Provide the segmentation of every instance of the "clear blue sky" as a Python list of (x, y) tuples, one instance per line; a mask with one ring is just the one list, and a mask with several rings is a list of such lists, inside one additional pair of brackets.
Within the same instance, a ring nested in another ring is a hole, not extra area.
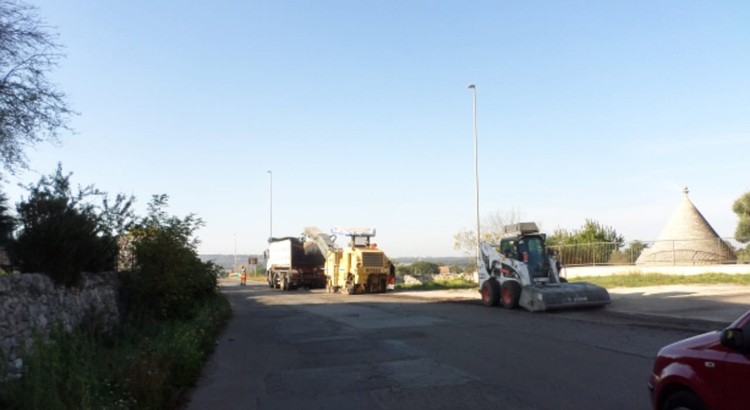
[[(474, 226), (473, 132), (470, 81), (477, 85), (481, 213), (517, 211), (550, 232), (556, 228), (576, 229), (589, 217), (611, 226), (628, 239), (655, 240), (682, 198), (682, 187), (689, 186), (692, 200), (721, 236), (733, 236), (736, 220), (730, 204), (750, 187), (750, 2), (744, 1), (251, 1), (44, 1), (36, 1), (41, 16), (59, 32), (67, 57), (52, 75), (80, 116), (72, 120), (76, 134), (64, 134), (61, 146), (42, 144), (28, 152), (33, 172), (21, 173), (9, 183), (35, 181), (61, 161), (75, 183), (92, 184), (107, 192), (134, 194), (142, 211), (152, 194), (168, 193), (173, 214), (197, 213), (207, 224), (199, 232), (201, 253), (234, 253), (235, 235), (237, 253), (262, 253), (269, 233), (269, 170), (273, 170), (273, 235), (298, 235), (304, 226), (372, 226), (378, 229), (377, 243), (391, 256), (460, 256), (453, 248), (453, 233)], [(9, 186), (12, 201), (21, 193)]]

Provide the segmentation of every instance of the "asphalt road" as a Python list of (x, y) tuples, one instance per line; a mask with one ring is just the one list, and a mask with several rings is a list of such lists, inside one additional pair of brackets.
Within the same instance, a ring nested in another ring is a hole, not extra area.
[(231, 281), (222, 287), (233, 305), (234, 315), (186, 406), (190, 409), (467, 409), (649, 409), (646, 384), (654, 356), (661, 346), (694, 334), (694, 332), (635, 324), (605, 314), (607, 309), (543, 314), (484, 307), (476, 301), (437, 302), (424, 299), (399, 297), (391, 294), (347, 296), (307, 290), (284, 292), (254, 282), (242, 287)]

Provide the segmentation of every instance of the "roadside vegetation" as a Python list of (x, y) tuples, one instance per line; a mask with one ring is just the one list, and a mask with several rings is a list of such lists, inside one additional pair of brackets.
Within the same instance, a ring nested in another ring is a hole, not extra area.
[(150, 409), (175, 408), (198, 377), (208, 355), (214, 348), (216, 335), (220, 332), (231, 313), (228, 302), (223, 297), (216, 297), (193, 308), (188, 318), (166, 320), (148, 323), (131, 323), (114, 334), (99, 334), (95, 329), (85, 326), (70, 334), (58, 330), (53, 332), (46, 341), (39, 335), (28, 348), (24, 356), (24, 370), (20, 378), (6, 381), (0, 393), (0, 408), (15, 409)]
[(398, 290), (406, 290), (410, 291), (417, 290), (436, 290), (459, 289), (468, 289), (477, 288), (478, 286), (476, 282), (471, 281), (461, 278), (453, 278), (453, 279), (430, 281), (425, 282), (421, 284), (413, 284), (409, 285), (405, 284), (396, 284), (395, 287)]
[[(80, 287), (81, 271), (98, 272), (117, 270), (121, 284), (120, 310), (122, 322), (118, 328), (110, 329), (94, 315), (71, 332), (55, 329), (48, 335), (39, 334), (22, 350), (22, 371), (8, 378), (8, 361), (0, 350), (0, 409), (157, 409), (177, 407), (197, 378), (221, 331), (232, 313), (226, 298), (218, 292), (217, 279), (221, 268), (210, 262), (202, 262), (197, 255), (194, 233), (203, 223), (194, 214), (180, 219), (167, 213), (168, 197), (160, 194), (153, 197), (145, 217), (138, 217), (131, 211), (134, 199), (119, 196), (113, 201), (91, 186), (72, 192), (69, 175), (59, 167), (55, 173), (28, 187), (29, 197), (16, 205), (17, 216), (11, 216), (7, 206), (0, 206), (0, 221), (11, 221), (10, 225), (17, 227), (15, 235), (6, 237), (11, 265), (5, 267), (7, 271), (46, 272), (59, 286)], [(0, 205), (6, 203), (0, 195)]]
[(569, 282), (574, 282), (583, 281), (593, 283), (606, 288), (625, 287), (637, 287), (688, 284), (723, 284), (750, 285), (750, 274), (734, 274), (708, 273), (696, 275), (672, 275), (653, 273), (643, 274), (634, 273), (630, 274), (622, 274), (606, 276), (596, 276), (571, 278)]

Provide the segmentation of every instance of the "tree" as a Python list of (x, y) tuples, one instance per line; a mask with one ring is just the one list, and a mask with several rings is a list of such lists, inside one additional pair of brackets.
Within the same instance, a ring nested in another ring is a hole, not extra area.
[(396, 272), (398, 276), (402, 278), (407, 275), (412, 275), (412, 272), (411, 265), (407, 265), (399, 264), (396, 268)]
[(11, 244), (13, 231), (14, 231), (16, 223), (15, 219), (9, 212), (9, 208), (7, 204), (7, 196), (2, 192), (0, 192), (0, 274), (2, 274), (10, 265), (7, 251), (7, 247)]
[(642, 241), (635, 240), (631, 242), (626, 248), (621, 251), (617, 250), (613, 251), (610, 257), (609, 263), (619, 265), (634, 264), (642, 252), (650, 246)]
[[(118, 200), (116, 206), (106, 206), (100, 207), (91, 202), (91, 198), (104, 197), (106, 205), (106, 194), (100, 191), (93, 186), (79, 187), (77, 194), (72, 191), (70, 181), (71, 173), (64, 175), (60, 163), (54, 175), (42, 177), (38, 183), (25, 187), (29, 192), (29, 198), (16, 205), (20, 227), (18, 238), (10, 247), (12, 260), (24, 272), (47, 273), (56, 283), (68, 286), (78, 284), (82, 271), (97, 272), (114, 269), (118, 250), (117, 242), (118, 226), (110, 226), (110, 220), (121, 221), (123, 226), (128, 225), (127, 220), (133, 198)], [(117, 216), (111, 215), (117, 212), (122, 212)]]
[(126, 281), (134, 298), (135, 316), (137, 320), (181, 318), (189, 317), (200, 302), (214, 296), (217, 291), (217, 277), (222, 268), (210, 262), (204, 263), (199, 259), (196, 249), (199, 241), (192, 236), (203, 224), (201, 219), (192, 214), (182, 218), (169, 215), (166, 211), (168, 195), (154, 195), (148, 206), (148, 215), (133, 227), (130, 233), (133, 238), (132, 244), (136, 265), (136, 274)]
[(738, 241), (742, 243), (746, 243), (750, 242), (750, 191), (745, 193), (733, 203), (732, 211), (738, 216), (739, 220), (735, 232), (735, 236)]
[[(498, 243), (505, 232), (503, 227), (520, 222), (520, 212), (513, 210), (503, 215), (500, 211), (496, 211), (486, 216), (481, 222), (480, 230), (481, 232), (481, 240), (492, 243)], [(454, 249), (459, 250), (463, 250), (465, 254), (472, 256), (476, 255), (477, 243), (477, 237), (476, 232), (472, 229), (465, 229), (454, 234)]]
[(629, 246), (622, 251), (629, 257), (630, 263), (634, 263), (645, 249), (646, 249), (650, 246), (643, 242), (637, 240), (633, 240), (635, 241), (630, 242)]
[(0, 192), (0, 247), (4, 247), (10, 242), (12, 238), (12, 234), (15, 228), (16, 223), (15, 219), (9, 212), (10, 210), (7, 203), (8, 200), (6, 195), (2, 192)]
[(455, 264), (451, 264), (449, 267), (449, 271), (455, 273), (460, 274), (465, 272), (466, 267), (461, 265)]
[(16, 170), (27, 166), (24, 150), (27, 146), (46, 141), (57, 142), (59, 129), (69, 129), (68, 124), (70, 116), (74, 114), (65, 101), (65, 94), (47, 79), (47, 74), (62, 56), (55, 34), (48, 33), (49, 27), (44, 24), (36, 14), (36, 8), (11, 0), (0, 0), (0, 156), (3, 160), (5, 170), (13, 174)]
[(427, 274), (433, 275), (434, 274), (439, 274), (439, 265), (432, 262), (421, 261), (411, 264), (411, 270), (415, 276)]
[[(598, 222), (587, 218), (584, 224), (579, 230), (568, 231), (560, 228), (556, 229), (554, 233), (547, 238), (547, 245), (560, 248), (560, 256), (564, 264), (570, 265), (604, 263), (609, 262), (612, 255), (620, 249), (624, 243), (624, 238), (620, 235), (611, 227), (602, 225)], [(582, 250), (580, 246), (571, 246), (574, 245), (583, 245)]]

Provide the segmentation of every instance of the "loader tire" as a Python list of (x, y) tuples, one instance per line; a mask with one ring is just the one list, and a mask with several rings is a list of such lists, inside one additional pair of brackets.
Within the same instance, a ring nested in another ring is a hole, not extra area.
[(483, 283), (480, 291), (482, 297), (482, 301), (484, 305), (490, 307), (497, 306), (500, 300), (500, 286), (498, 282), (493, 279), (489, 279)]
[(518, 305), (521, 293), (521, 287), (519, 283), (512, 280), (509, 280), (502, 284), (501, 295), (501, 301), (504, 307), (508, 309), (515, 309)]

